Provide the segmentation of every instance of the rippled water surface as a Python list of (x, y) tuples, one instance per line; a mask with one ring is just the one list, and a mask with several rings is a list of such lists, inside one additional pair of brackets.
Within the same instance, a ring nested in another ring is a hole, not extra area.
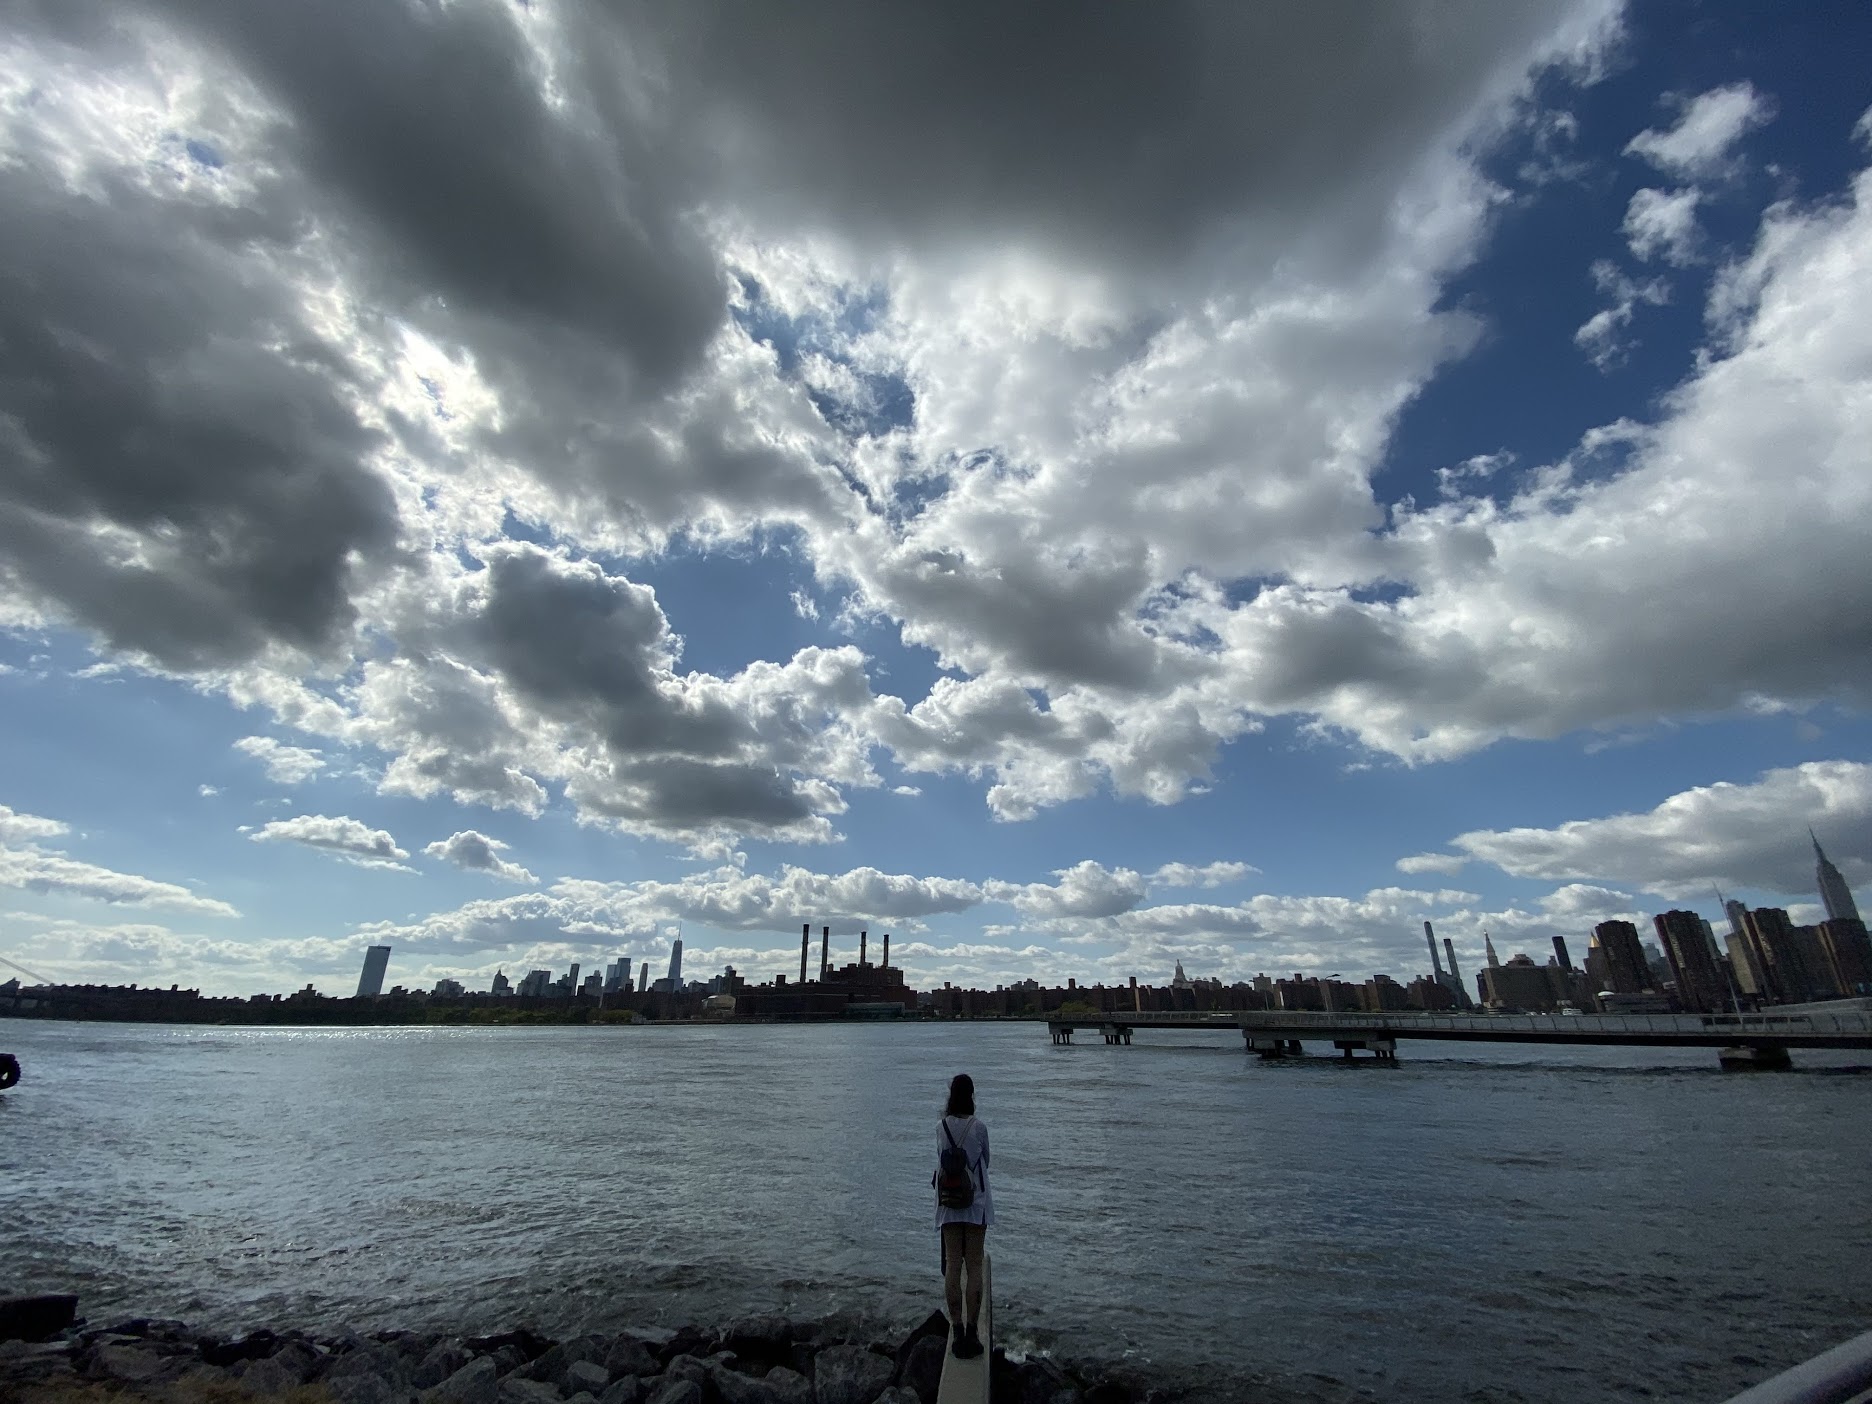
[(937, 1106), (950, 1073), (971, 1071), (994, 1142), (996, 1326), (1010, 1347), (1135, 1361), (1216, 1395), (1340, 1399), (1368, 1389), (1384, 1400), (1713, 1400), (1872, 1324), (1872, 1071), (1853, 1055), (1801, 1055), (1792, 1074), (1722, 1075), (1711, 1051), (1552, 1051), (1407, 1044), (1392, 1067), (1322, 1058), (1264, 1065), (1222, 1034), (1141, 1033), (1131, 1048), (1053, 1047), (1037, 1024), (296, 1031), (0, 1022), (0, 1047), (20, 1055), (27, 1078), (0, 1099), (0, 1289), (78, 1290), (86, 1315), (169, 1314), (221, 1329), (266, 1324), (491, 1328), (531, 1321), (550, 1331), (725, 1319), (749, 1310), (852, 1311), (905, 1327), (939, 1303), (929, 1177)]

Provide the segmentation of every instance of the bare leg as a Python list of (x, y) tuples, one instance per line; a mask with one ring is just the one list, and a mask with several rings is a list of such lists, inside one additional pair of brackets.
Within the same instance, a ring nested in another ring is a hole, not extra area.
[(965, 1225), (945, 1223), (941, 1228), (943, 1247), (944, 1286), (945, 1304), (952, 1328), (963, 1324), (964, 1297), (962, 1277), (965, 1253)]
[(971, 1334), (976, 1330), (982, 1301), (985, 1246), (985, 1228), (977, 1225), (962, 1226), (967, 1270), (965, 1318)]

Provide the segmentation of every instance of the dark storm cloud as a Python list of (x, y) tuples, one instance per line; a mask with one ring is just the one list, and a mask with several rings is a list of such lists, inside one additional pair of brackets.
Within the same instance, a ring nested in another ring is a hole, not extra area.
[(731, 762), (713, 762), (678, 756), (619, 759), (608, 775), (584, 775), (568, 783), (567, 794), (585, 811), (634, 824), (649, 824), (670, 833), (696, 833), (724, 824), (740, 830), (770, 834), (800, 829), (825, 805), (823, 796), (769, 766)]
[(725, 315), (725, 293), (707, 249), (683, 224), (685, 173), (658, 154), (656, 124), (628, 110), (637, 76), (629, 48), (595, 31), (564, 57), (592, 81), (567, 88), (564, 111), (549, 104), (544, 67), (520, 31), (521, 10), (493, 4), (425, 5), (368, 0), (320, 0), (318, 4), (229, 6), (207, 0), (169, 0), (159, 7), (186, 23), (202, 42), (225, 53), (288, 117), (284, 149), (349, 223), (348, 233), (372, 246), (382, 294), (398, 302), (438, 299), (448, 307), (576, 331), (625, 354), (639, 374), (666, 383), (688, 365)]
[(1370, 236), (1392, 190), (1431, 140), (1466, 116), (1480, 93), (1554, 27), (1555, 7), (1540, 0), (1470, 0), (1466, 3), (1200, 3), (1092, 7), (1063, 1), (1011, 6), (987, 0), (920, 6), (832, 0), (807, 6), (658, 5), (618, 7), (628, 23), (661, 30), (673, 78), (671, 98), (695, 114), (684, 129), (715, 145), (742, 198), (767, 198), (807, 221), (878, 230), (917, 244), (931, 235), (997, 233), (1128, 257), (1195, 249), (1252, 204), (1268, 233), (1283, 234), (1334, 209), (1354, 219), (1335, 230), (1353, 248)]
[(669, 753), (721, 755), (752, 735), (735, 711), (710, 699), (687, 699), (674, 686), (675, 641), (653, 591), (587, 564), (568, 564), (536, 549), (517, 548), (496, 553), (490, 561), (487, 604), (473, 625), (489, 660), (516, 689), (547, 714), (586, 723), (620, 753), (635, 755)]
[(59, 605), (118, 647), (147, 653), (183, 669), (240, 660), (275, 640), (310, 650), (325, 644), (353, 617), (350, 593), (357, 560), (383, 556), (394, 540), (394, 508), (387, 489), (361, 462), (380, 442), (346, 403), (344, 375), (309, 334), (288, 284), (252, 276), (254, 259), (273, 255), (293, 233), (290, 211), (190, 209), (148, 222), (138, 193), (111, 180), (84, 194), (63, 188), (36, 152), (0, 173), (0, 423), (0, 575), (30, 599)]

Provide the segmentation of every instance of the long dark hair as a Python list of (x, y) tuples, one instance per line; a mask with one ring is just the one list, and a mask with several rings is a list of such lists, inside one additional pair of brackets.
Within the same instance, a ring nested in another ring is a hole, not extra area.
[(952, 1079), (949, 1090), (945, 1116), (965, 1117), (975, 1115), (973, 1078), (966, 1074), (958, 1074)]

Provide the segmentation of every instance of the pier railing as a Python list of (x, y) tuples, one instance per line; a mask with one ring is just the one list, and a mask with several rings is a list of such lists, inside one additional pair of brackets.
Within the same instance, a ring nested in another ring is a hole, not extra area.
[(1868, 1332), (1732, 1397), (1726, 1404), (1858, 1404), (1872, 1397), (1872, 1332)]

